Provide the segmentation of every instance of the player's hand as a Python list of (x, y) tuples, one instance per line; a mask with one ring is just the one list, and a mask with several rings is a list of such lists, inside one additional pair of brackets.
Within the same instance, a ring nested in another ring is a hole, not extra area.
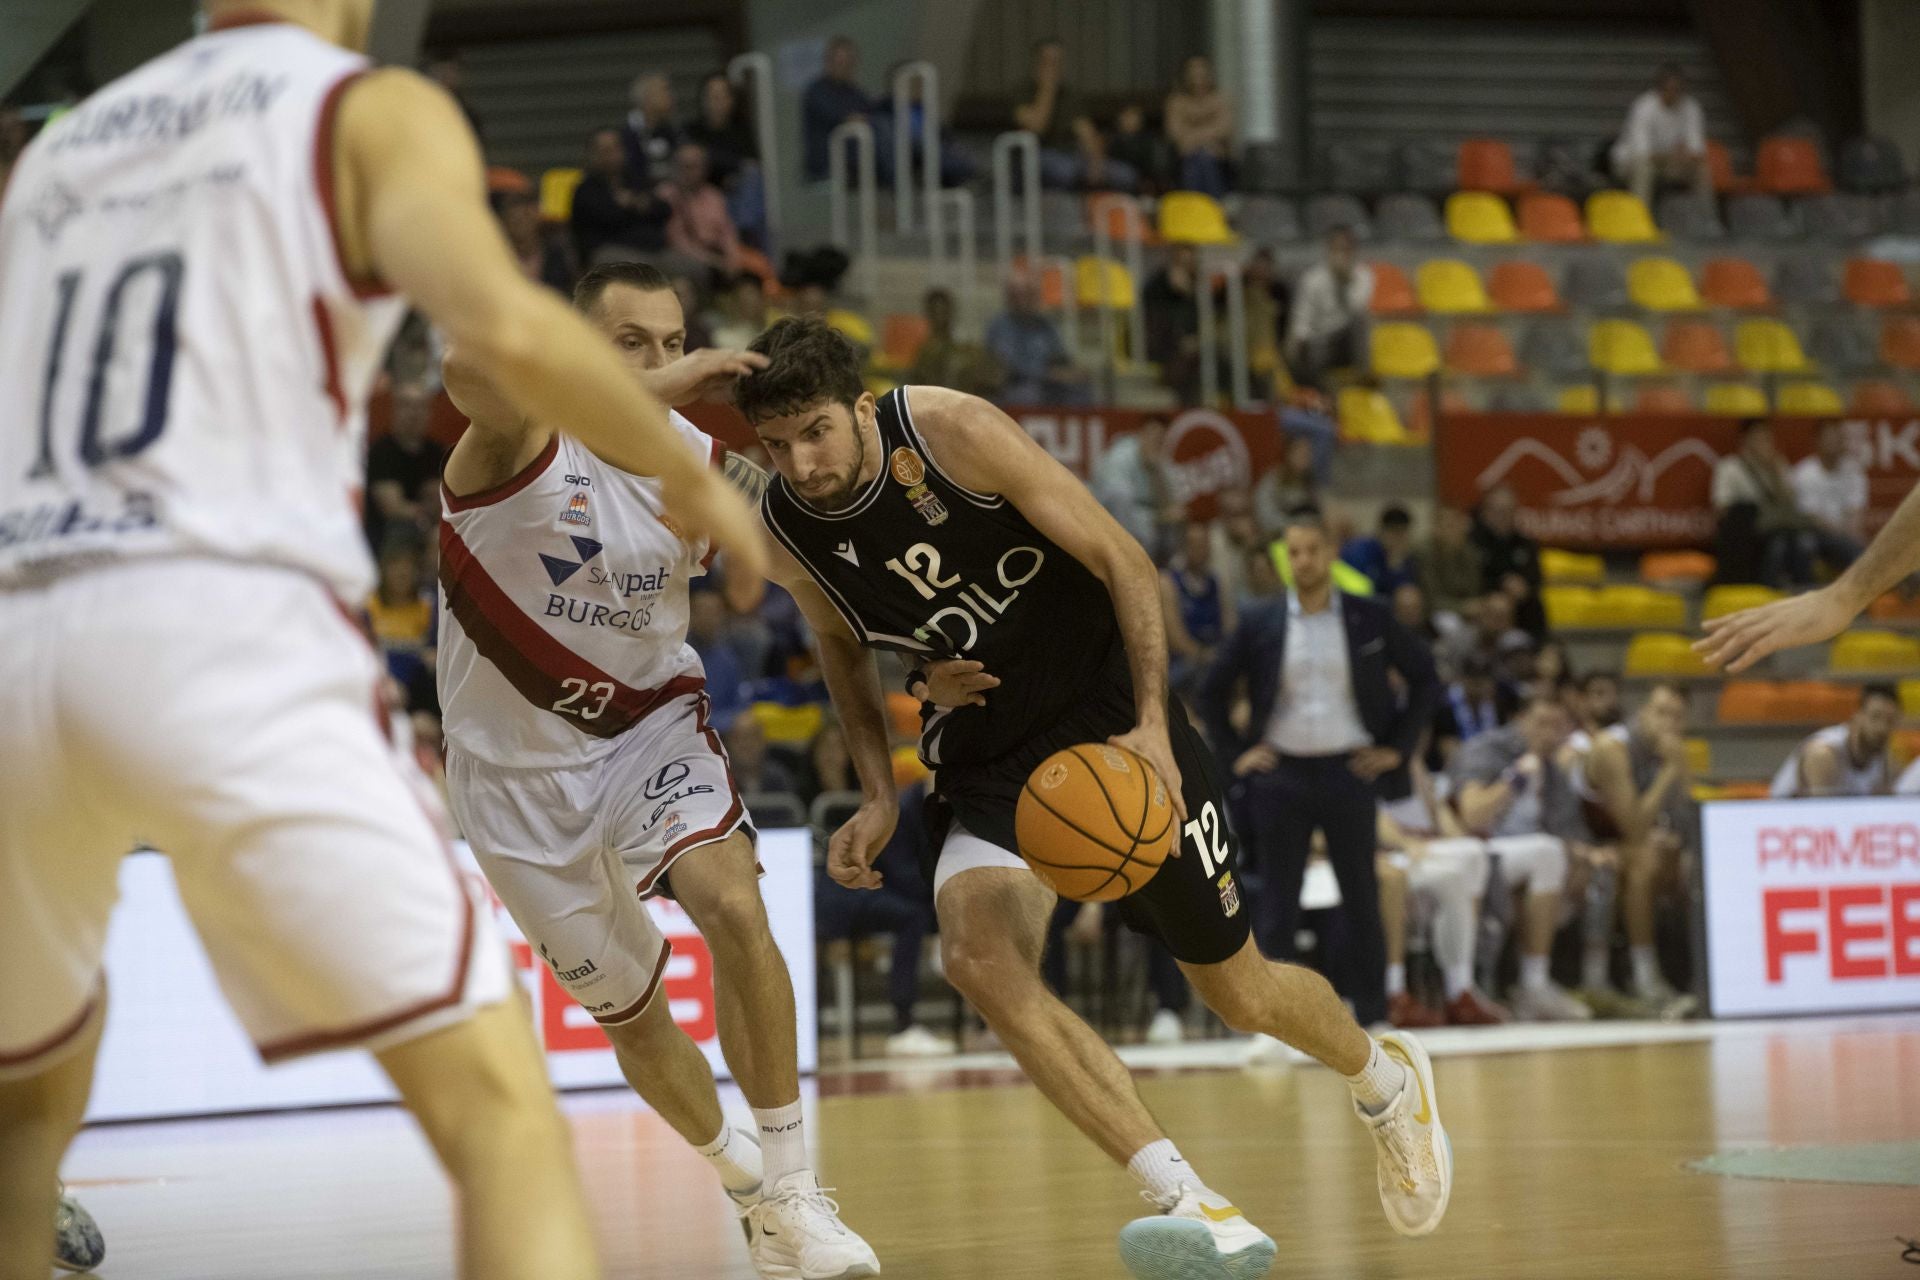
[(758, 353), (705, 347), (648, 373), (644, 379), (648, 389), (665, 403), (678, 407), (704, 400), (725, 400), (731, 396), (733, 384), (740, 378), (766, 367), (768, 358)]
[[(1143, 758), (1152, 768), (1166, 787), (1177, 822), (1184, 825), (1187, 815), (1184, 799), (1181, 773), (1174, 760), (1167, 729), (1161, 723), (1142, 723), (1128, 733), (1108, 739), (1111, 745), (1127, 748)], [(1177, 838), (1174, 842), (1174, 854), (1179, 855), (1181, 843)]]
[(1667, 734), (1661, 736), (1656, 744), (1658, 753), (1664, 763), (1685, 772), (1689, 764), (1685, 738), (1679, 734)]
[(1735, 673), (1743, 672), (1763, 658), (1780, 651), (1831, 639), (1845, 629), (1859, 612), (1832, 585), (1809, 593), (1703, 622), (1704, 637), (1692, 646), (1708, 665)]
[(898, 820), (898, 803), (870, 801), (861, 806), (850, 819), (834, 832), (829, 841), (827, 864), (828, 873), (834, 881), (846, 887), (860, 889), (878, 889), (884, 878), (870, 866), (891, 837)]
[(662, 501), (680, 536), (695, 544), (703, 537), (709, 539), (716, 550), (729, 554), (729, 571), (764, 578), (768, 570), (768, 559), (761, 524), (744, 499), (716, 471), (700, 466), (683, 479), (662, 485)]
[(1264, 743), (1259, 743), (1244, 752), (1234, 761), (1233, 772), (1236, 777), (1246, 777), (1252, 774), (1270, 772), (1277, 767), (1279, 759), (1278, 753), (1270, 746)]
[(998, 687), (1002, 681), (984, 671), (984, 664), (979, 661), (952, 658), (934, 660), (924, 664), (921, 669), (926, 678), (926, 699), (940, 707), (985, 706), (985, 691)]
[(1383, 746), (1372, 746), (1354, 752), (1350, 759), (1350, 770), (1362, 780), (1371, 782), (1399, 767), (1403, 760), (1401, 753), (1395, 748)]

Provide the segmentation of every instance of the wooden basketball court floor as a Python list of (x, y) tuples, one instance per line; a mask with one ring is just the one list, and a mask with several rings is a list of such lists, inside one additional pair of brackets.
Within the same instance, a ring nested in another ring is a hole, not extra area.
[[(1753, 1023), (1462, 1030), (1428, 1035), (1459, 1171), (1448, 1218), (1436, 1236), (1409, 1242), (1390, 1233), (1375, 1198), (1372, 1150), (1336, 1077), (1315, 1065), (1243, 1068), (1238, 1044), (1131, 1050), (1145, 1098), (1203, 1175), (1278, 1240), (1277, 1278), (1774, 1277), (1823, 1280), (1920, 1275), (1898, 1237), (1920, 1238), (1920, 1013), (1882, 1017)], [(366, 1109), (100, 1127), (83, 1132), (65, 1170), (107, 1233), (106, 1280), (410, 1280), (451, 1275), (449, 1196), (401, 1111)], [(939, 1065), (830, 1071), (809, 1087), (809, 1123), (821, 1166), (851, 1222), (877, 1247), (887, 1276), (931, 1280), (1069, 1280), (1124, 1277), (1113, 1236), (1144, 1208), (1130, 1179), (1097, 1156), (998, 1055)], [(567, 1102), (611, 1277), (753, 1280), (738, 1227), (701, 1161), (628, 1093), (574, 1094)], [(1770, 1177), (1733, 1177), (1690, 1167), (1709, 1158)]]

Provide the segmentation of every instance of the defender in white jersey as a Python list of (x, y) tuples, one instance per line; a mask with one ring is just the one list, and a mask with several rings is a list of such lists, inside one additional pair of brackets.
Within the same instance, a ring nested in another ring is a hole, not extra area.
[[(687, 642), (690, 580), (706, 572), (708, 546), (684, 539), (662, 510), (657, 480), (628, 472), (500, 401), (479, 365), (455, 349), (446, 363), (446, 386), (472, 422), (446, 463), (441, 534), (442, 635), (439, 662), (451, 807), (496, 893), (559, 981), (605, 1029), (629, 1082), (714, 1168), (746, 1220), (750, 1257), (768, 1280), (845, 1280), (879, 1273), (874, 1251), (842, 1224), (810, 1168), (801, 1125), (793, 990), (759, 895), (751, 827), (710, 712), (700, 660)], [(575, 290), (575, 306), (616, 347), (636, 378), (671, 404), (726, 393), (735, 378), (765, 365), (760, 355), (708, 350), (682, 358), (686, 323), (670, 281), (651, 265), (617, 262), (591, 270)], [(760, 1144), (726, 1124), (707, 1062), (657, 994), (669, 947), (642, 901), (669, 891), (701, 930), (711, 951), (722, 1050), (755, 1114)], [(686, 456), (719, 466), (756, 497), (766, 477), (677, 414), (671, 417)], [(723, 588), (738, 609), (758, 602), (761, 578), (722, 571)]]
[(677, 519), (763, 562), (747, 509), (683, 452), (663, 413), (566, 307), (525, 282), (485, 205), (479, 153), (453, 102), (411, 72), (371, 72), (362, 56), (373, 0), (212, 0), (213, 31), (137, 69), (46, 128), (19, 159), (0, 198), (0, 775), (0, 1277), (44, 1276), (51, 1258), (59, 1160), (84, 1112), (104, 1011), (102, 951), (123, 851), (144, 840), (163, 847), (229, 1002), (268, 1060), (353, 1044), (373, 1048), (460, 1188), (463, 1270), (488, 1277), (595, 1277), (599, 1271), (566, 1136), (489, 918), (448, 857), (432, 814), (398, 767), (375, 720), (376, 659), (336, 601), (363, 597), (372, 577), (355, 510), (366, 394), (406, 296), (496, 368), (505, 391), (540, 416), (569, 421), (620, 465), (661, 475)]
[(1849, 721), (1817, 731), (1804, 741), (1780, 767), (1771, 783), (1771, 795), (1776, 798), (1888, 795), (1894, 777), (1889, 752), (1892, 735), (1901, 720), (1901, 705), (1897, 691), (1891, 685), (1871, 684), (1863, 687), (1860, 705)]

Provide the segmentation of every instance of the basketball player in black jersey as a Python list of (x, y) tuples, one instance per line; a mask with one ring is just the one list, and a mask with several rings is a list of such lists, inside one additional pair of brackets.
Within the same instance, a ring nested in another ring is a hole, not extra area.
[(1147, 759), (1175, 796), (1182, 836), (1164, 867), (1120, 908), (1129, 925), (1162, 939), (1206, 1002), (1234, 1029), (1273, 1034), (1345, 1074), (1378, 1147), (1378, 1187), (1391, 1224), (1405, 1235), (1431, 1232), (1446, 1211), (1452, 1157), (1434, 1106), (1431, 1069), (1420, 1046), (1397, 1033), (1373, 1042), (1317, 973), (1263, 959), (1249, 937), (1219, 774), (1166, 683), (1167, 652), (1153, 562), (1079, 482), (988, 401), (938, 388), (905, 387), (877, 400), (863, 389), (856, 351), (819, 320), (782, 320), (751, 345), (769, 364), (737, 385), (736, 399), (779, 471), (761, 500), (776, 580), (789, 589), (818, 635), (824, 672), (861, 780), (865, 804), (830, 840), (829, 871), (843, 885), (877, 887), (871, 866), (898, 816), (878, 669), (867, 649), (894, 649), (915, 664), (908, 690), (923, 699), (921, 755), (936, 771), (936, 811), (945, 815), (933, 881), (947, 977), (976, 1006), (1042, 1092), (1100, 1148), (1140, 1178), (1161, 1215), (1132, 1222), (1121, 1233), (1121, 1256), (1137, 1277), (1252, 1277), (1267, 1271), (1275, 1245), (1203, 1181), (1159, 1129), (1112, 1050), (1047, 989), (1038, 972), (1053, 895), (1017, 855), (1012, 817), (1029, 771), (1058, 748), (1089, 741), (1122, 744)]

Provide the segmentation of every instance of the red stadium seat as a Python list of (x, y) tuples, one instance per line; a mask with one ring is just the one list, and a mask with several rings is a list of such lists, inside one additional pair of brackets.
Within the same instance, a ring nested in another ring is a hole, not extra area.
[(1512, 150), (1504, 140), (1481, 138), (1464, 140), (1460, 145), (1457, 158), (1459, 187), (1463, 190), (1489, 192), (1505, 196), (1513, 196), (1529, 185), (1518, 178)]
[(1410, 315), (1418, 314), (1421, 309), (1410, 281), (1403, 270), (1395, 264), (1377, 261), (1368, 264), (1373, 275), (1374, 283), (1370, 307), (1371, 314), (1387, 316)]
[(1855, 384), (1849, 402), (1851, 412), (1864, 415), (1898, 415), (1910, 413), (1915, 409), (1914, 401), (1899, 383), (1888, 380), (1868, 380)]
[(1556, 193), (1534, 191), (1523, 194), (1518, 203), (1518, 219), (1520, 235), (1527, 240), (1550, 243), (1575, 243), (1588, 239), (1578, 206), (1570, 198)]
[(1635, 412), (1651, 414), (1686, 414), (1694, 411), (1693, 402), (1684, 388), (1674, 384), (1649, 382), (1640, 384), (1636, 389), (1633, 405)]
[(1464, 323), (1454, 325), (1447, 339), (1444, 358), (1446, 367), (1454, 373), (1483, 377), (1512, 377), (1518, 372), (1518, 364), (1511, 344), (1502, 330), (1490, 324)]
[(1733, 361), (1724, 336), (1717, 326), (1706, 320), (1674, 320), (1667, 326), (1661, 352), (1662, 360), (1675, 368), (1694, 373), (1713, 374), (1732, 371)]
[(1562, 310), (1563, 303), (1551, 277), (1539, 263), (1523, 260), (1498, 262), (1492, 269), (1487, 280), (1488, 294), (1497, 309), (1512, 312), (1545, 312)]
[(1824, 193), (1832, 189), (1815, 142), (1810, 138), (1788, 135), (1776, 135), (1762, 140), (1757, 157), (1756, 174), (1761, 190), (1780, 195)]
[(1920, 317), (1909, 315), (1895, 315), (1887, 318), (1882, 327), (1880, 343), (1880, 356), (1887, 365), (1904, 370), (1920, 370)]
[(1912, 294), (1905, 275), (1896, 263), (1872, 259), (1856, 258), (1846, 261), (1844, 275), (1844, 290), (1846, 298), (1858, 306), (1874, 308), (1908, 307), (1912, 301)]
[(1757, 309), (1771, 306), (1772, 299), (1768, 285), (1755, 264), (1745, 259), (1733, 258), (1716, 258), (1704, 264), (1701, 271), (1701, 294), (1708, 303), (1718, 306), (1739, 309)]

